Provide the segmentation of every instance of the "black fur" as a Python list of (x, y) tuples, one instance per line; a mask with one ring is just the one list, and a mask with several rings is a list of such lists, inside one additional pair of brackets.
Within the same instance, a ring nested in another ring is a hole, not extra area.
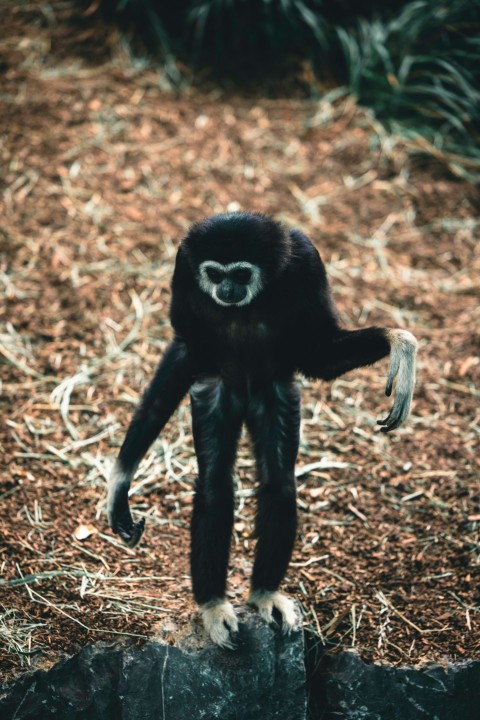
[[(159, 366), (126, 435), (118, 460), (123, 480), (112, 494), (111, 526), (121, 520), (121, 536), (133, 545), (142, 529), (132, 522), (127, 501), (128, 481), (145, 452), (190, 388), (194, 439), (199, 468), (192, 522), (191, 565), (194, 597), (200, 604), (224, 596), (233, 516), (232, 469), (241, 428), (244, 421), (252, 437), (259, 475), (258, 505), (256, 526), (257, 544), (252, 583), (253, 590), (276, 590), (286, 571), (294, 543), (296, 524), (294, 467), (297, 451), (300, 416), (299, 394), (294, 383), (294, 373), (330, 380), (354, 368), (373, 363), (390, 353), (389, 332), (379, 326), (350, 332), (340, 327), (321, 258), (310, 240), (302, 232), (285, 230), (280, 224), (263, 216), (243, 213), (215, 216), (193, 226), (179, 248), (172, 284), (171, 321), (176, 335)], [(246, 307), (223, 307), (197, 285), (198, 265), (208, 259), (224, 264), (245, 260), (260, 267), (264, 274), (264, 288)]]

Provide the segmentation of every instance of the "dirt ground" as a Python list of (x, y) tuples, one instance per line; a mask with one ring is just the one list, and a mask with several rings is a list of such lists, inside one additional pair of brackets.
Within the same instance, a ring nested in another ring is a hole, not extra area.
[[(478, 190), (453, 177), (444, 165), (421, 158), (388, 134), (350, 100), (316, 101), (297, 88), (291, 97), (251, 97), (215, 88), (172, 90), (156, 66), (131, 57), (120, 35), (97, 20), (95, 7), (52, 0), (48, 5), (1, 3), (0, 78), (0, 291), (1, 465), (0, 598), (3, 608), (0, 630), (2, 678), (31, 666), (46, 665), (94, 640), (130, 635), (142, 638), (183, 625), (193, 613), (188, 566), (189, 525), (195, 468), (187, 400), (183, 403), (141, 465), (134, 482), (131, 501), (137, 517), (146, 517), (147, 535), (136, 550), (125, 549), (106, 527), (105, 481), (140, 393), (171, 336), (168, 318), (170, 276), (177, 246), (189, 223), (209, 214), (240, 208), (264, 212), (303, 230), (314, 240), (326, 264), (342, 319), (350, 328), (374, 324), (409, 328), (419, 339), (418, 382), (411, 419), (390, 437), (377, 432), (376, 421), (390, 406), (383, 393), (388, 361), (328, 383), (303, 384), (302, 440), (298, 459), (299, 537), (284, 588), (302, 604), (306, 624), (333, 647), (356, 648), (365, 659), (400, 664), (480, 657), (478, 442), (479, 317)], [(253, 553), (254, 468), (246, 438), (238, 457), (237, 503), (229, 582), (229, 596), (236, 605), (245, 601)]]

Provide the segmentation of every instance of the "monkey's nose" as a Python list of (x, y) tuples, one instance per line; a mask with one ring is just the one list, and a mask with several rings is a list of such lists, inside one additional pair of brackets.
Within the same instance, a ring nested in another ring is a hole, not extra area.
[(245, 289), (236, 285), (226, 278), (217, 288), (217, 297), (222, 301), (229, 304), (235, 304), (239, 302), (244, 299), (246, 293)]
[(219, 290), (221, 294), (222, 299), (226, 302), (235, 302), (235, 290), (233, 284), (228, 280), (221, 283)]

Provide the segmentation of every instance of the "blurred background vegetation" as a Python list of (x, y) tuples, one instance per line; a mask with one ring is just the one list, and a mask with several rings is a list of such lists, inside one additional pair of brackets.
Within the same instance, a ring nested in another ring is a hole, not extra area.
[(448, 154), (449, 165), (459, 174), (478, 181), (480, 170), (480, 0), (428, 0), (381, 2), (374, 0), (197, 0), (100, 0), (104, 15), (117, 23), (136, 49), (140, 48), (160, 58), (171, 81), (178, 85), (206, 75), (219, 82), (233, 82), (239, 85), (260, 84), (270, 77), (290, 79), (306, 66), (312, 71), (312, 94), (337, 87), (354, 96), (359, 103), (372, 109), (376, 117), (392, 131), (413, 139), (432, 155)]

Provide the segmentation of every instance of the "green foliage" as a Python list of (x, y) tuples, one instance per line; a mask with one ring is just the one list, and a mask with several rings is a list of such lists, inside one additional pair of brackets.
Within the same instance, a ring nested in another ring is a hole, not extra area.
[(181, 58), (196, 67), (211, 66), (216, 76), (230, 76), (238, 80), (257, 75), (260, 67), (263, 75), (274, 72), (289, 53), (300, 57), (327, 46), (327, 23), (321, 13), (322, 0), (177, 0), (171, 3), (160, 0), (102, 0), (102, 5), (107, 14), (114, 15), (126, 25), (133, 26), (135, 31), (151, 49), (156, 46), (164, 57), (174, 52)]
[(186, 21), (192, 32), (195, 60), (212, 62), (217, 72), (235, 74), (254, 71), (262, 63), (270, 68), (282, 62), (288, 52), (303, 55), (311, 49), (327, 48), (326, 22), (320, 14), (322, 0), (192, 0), (186, 16)]
[(397, 16), (386, 22), (379, 20), (359, 21), (355, 29), (335, 28), (347, 86), (362, 104), (373, 108), (377, 117), (410, 136), (420, 135), (428, 139), (437, 150), (468, 155), (474, 165), (480, 162), (480, 152), (478, 148), (478, 133), (480, 125), (480, 2), (476, 0), (418, 0), (405, 6)]
[[(374, 0), (340, 0), (324, 4), (322, 0), (178, 0), (172, 3), (161, 0), (103, 0), (104, 7), (127, 20), (148, 43), (161, 51), (171, 78), (180, 79), (174, 57), (182, 59), (190, 68), (209, 67), (216, 76), (255, 81), (268, 74), (292, 71), (292, 59), (309, 59), (318, 74), (346, 85), (362, 104), (371, 107), (378, 118), (390, 127), (410, 136), (425, 138), (436, 154), (444, 152), (466, 156), (469, 164), (480, 172), (480, 151), (477, 146), (480, 120), (480, 0), (416, 0), (407, 4), (397, 0), (379, 14), (380, 4)], [(360, 19), (353, 14), (355, 8), (364, 15)]]

